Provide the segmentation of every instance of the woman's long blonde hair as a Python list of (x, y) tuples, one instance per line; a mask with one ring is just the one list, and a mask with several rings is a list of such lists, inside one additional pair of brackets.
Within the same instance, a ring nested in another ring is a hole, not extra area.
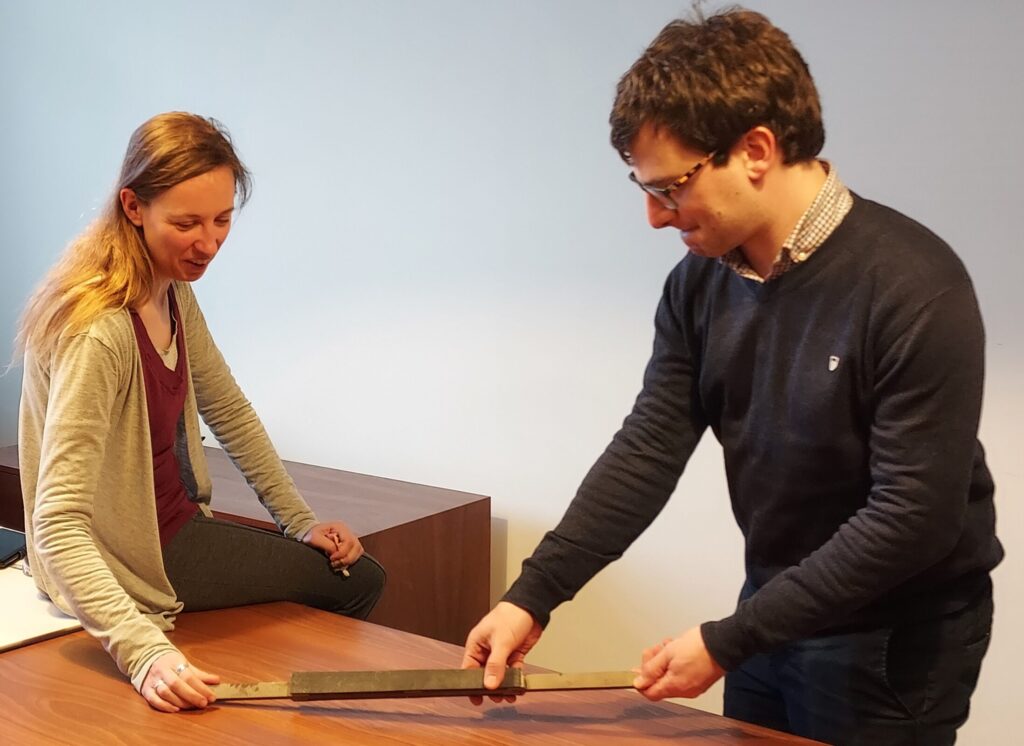
[(237, 155), (226, 130), (218, 121), (183, 112), (169, 112), (152, 117), (135, 130), (130, 139), (116, 187), (98, 219), (72, 241), (61, 258), (51, 269), (28, 302), (20, 323), (15, 348), (16, 359), (29, 347), (37, 360), (48, 360), (61, 335), (80, 332), (105, 311), (134, 307), (146, 301), (152, 291), (154, 280), (152, 263), (140, 229), (130, 222), (121, 206), (120, 193), (123, 188), (132, 189), (144, 205), (175, 185), (219, 167), (228, 166), (233, 171), (239, 208), (247, 201), (251, 187), (251, 176)]

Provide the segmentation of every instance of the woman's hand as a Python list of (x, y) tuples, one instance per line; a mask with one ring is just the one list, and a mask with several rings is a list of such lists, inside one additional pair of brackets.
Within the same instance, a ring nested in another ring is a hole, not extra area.
[(219, 676), (191, 666), (179, 652), (170, 652), (155, 658), (142, 684), (141, 694), (154, 709), (164, 712), (173, 713), (183, 709), (201, 709), (215, 701), (216, 697), (208, 685), (219, 683)]
[(314, 525), (301, 540), (306, 544), (318, 548), (328, 556), (334, 569), (347, 575), (347, 568), (354, 563), (363, 555), (364, 551), (360, 541), (352, 532), (346, 524), (340, 521), (334, 521)]

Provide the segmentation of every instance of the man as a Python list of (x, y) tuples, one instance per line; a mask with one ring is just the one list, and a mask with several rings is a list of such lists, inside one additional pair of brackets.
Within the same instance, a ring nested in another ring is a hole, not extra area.
[(654, 348), (634, 410), (586, 477), (559, 525), (544, 537), (506, 596), (469, 634), (463, 666), (486, 666), (485, 685), (495, 687), (506, 665), (519, 665), (540, 636), (551, 612), (630, 545), (662, 509), (705, 429), (711, 429), (722, 445), (733, 509), (745, 539), (746, 580), (735, 612), (644, 651), (635, 686), (650, 699), (699, 695), (725, 673), (725, 715), (833, 743), (951, 743), (964, 720), (989, 638), (993, 605), (989, 572), (1004, 554), (994, 532), (993, 485), (977, 435), (983, 379), (983, 330), (973, 289), (962, 263), (940, 239), (910, 219), (849, 192), (831, 165), (816, 158), (824, 142), (818, 95), (805, 63), (786, 35), (758, 13), (735, 9), (708, 18), (670, 23), (620, 81), (611, 117), (612, 141), (644, 193), (650, 225), (677, 229), (690, 252), (669, 275), (656, 315)]

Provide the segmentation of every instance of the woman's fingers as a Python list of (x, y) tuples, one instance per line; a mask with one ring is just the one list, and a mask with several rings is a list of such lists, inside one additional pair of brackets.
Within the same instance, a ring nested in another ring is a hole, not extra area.
[(208, 685), (219, 683), (219, 677), (199, 669), (195, 669), (176, 652), (171, 652), (158, 657), (149, 668), (140, 693), (153, 708), (165, 712), (176, 712), (182, 709), (202, 709), (217, 699)]

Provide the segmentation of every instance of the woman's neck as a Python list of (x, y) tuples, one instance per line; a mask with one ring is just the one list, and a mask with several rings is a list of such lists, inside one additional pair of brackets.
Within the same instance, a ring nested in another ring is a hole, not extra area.
[(170, 284), (169, 280), (159, 280), (154, 283), (153, 291), (147, 300), (134, 309), (142, 321), (153, 344), (159, 350), (166, 350), (171, 344), (173, 332), (168, 291)]
[(161, 278), (155, 278), (153, 286), (149, 297), (140, 305), (139, 310), (143, 308), (148, 308), (160, 312), (160, 315), (169, 318), (169, 289), (171, 282), (169, 279)]

